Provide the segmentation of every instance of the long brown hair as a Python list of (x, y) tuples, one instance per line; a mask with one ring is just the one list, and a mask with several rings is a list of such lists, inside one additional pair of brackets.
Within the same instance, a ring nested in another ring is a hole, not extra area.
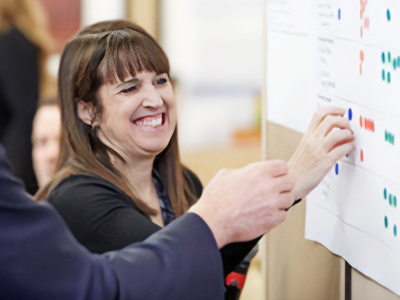
[[(72, 174), (95, 174), (111, 182), (131, 197), (144, 215), (152, 215), (157, 212), (148, 206), (145, 201), (136, 197), (128, 187), (126, 178), (115, 169), (110, 160), (110, 154), (123, 161), (122, 157), (112, 149), (105, 145), (97, 136), (95, 127), (86, 124), (77, 116), (77, 105), (80, 100), (93, 105), (95, 116), (101, 117), (102, 109), (97, 93), (102, 84), (116, 82), (116, 76), (122, 81), (128, 76), (132, 76), (143, 71), (169, 74), (169, 60), (158, 43), (139, 26), (125, 21), (110, 21), (96, 24), (84, 29), (77, 37), (67, 44), (63, 53), (59, 73), (59, 91), (60, 95), (63, 127), (60, 167), (52, 182), (34, 196), (38, 200), (45, 199), (62, 179)], [(177, 134), (176, 128), (167, 147), (155, 159), (154, 166), (168, 190), (172, 205), (177, 216), (181, 215), (197, 200), (194, 193), (194, 187), (180, 161)]]
[(23, 33), (25, 37), (33, 43), (39, 49), (38, 63), (39, 67), (40, 97), (43, 98), (53, 96), (54, 92), (55, 81), (48, 72), (46, 64), (48, 58), (54, 48), (54, 41), (50, 33), (46, 15), (40, 1), (34, 0), (0, 0), (0, 33), (5, 32), (13, 28), (16, 28)]

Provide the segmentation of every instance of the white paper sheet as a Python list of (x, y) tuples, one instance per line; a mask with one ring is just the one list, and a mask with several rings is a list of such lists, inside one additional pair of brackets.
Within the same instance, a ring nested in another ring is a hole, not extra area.
[(316, 106), (314, 87), (312, 82), (315, 61), (313, 59), (314, 40), (312, 34), (313, 26), (315, 22), (312, 21), (314, 17), (310, 10), (315, 11), (315, 0), (306, 0), (302, 1), (294, 0), (268, 0), (267, 5), (267, 94), (268, 108), (267, 112), (269, 120), (300, 132), (306, 132)]
[[(306, 238), (320, 242), (330, 250), (346, 259), (351, 265), (400, 296), (400, 144), (400, 39), (400, 2), (393, 0), (322, 0), (304, 1), (300, 13), (292, 14), (298, 7), (298, 1), (269, 0), (269, 8), (274, 8), (267, 16), (273, 16), (271, 23), (267, 19), (268, 37), (268, 87), (268, 119), (304, 133), (307, 124), (316, 107), (329, 106), (338, 106), (346, 108), (352, 129), (356, 137), (356, 149), (346, 157), (340, 160), (323, 181), (307, 198)], [(280, 14), (275, 13), (277, 5), (280, 5)], [(305, 22), (304, 13), (309, 21)]]

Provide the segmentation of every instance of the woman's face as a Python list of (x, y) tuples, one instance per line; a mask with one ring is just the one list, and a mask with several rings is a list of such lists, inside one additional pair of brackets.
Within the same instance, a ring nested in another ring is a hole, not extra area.
[(132, 157), (155, 156), (165, 149), (169, 142), (176, 126), (177, 120), (177, 112), (174, 93), (167, 74), (157, 74), (154, 72), (142, 72), (133, 77), (125, 78), (124, 82), (119, 81), (114, 84), (103, 84), (97, 92), (103, 107), (103, 111), (101, 117), (93, 124), (101, 127), (98, 131), (99, 137), (104, 143), (126, 158)]

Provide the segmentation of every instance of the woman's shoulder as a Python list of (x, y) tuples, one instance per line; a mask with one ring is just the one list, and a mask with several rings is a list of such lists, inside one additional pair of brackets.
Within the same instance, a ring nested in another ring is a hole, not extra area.
[(134, 205), (134, 203), (129, 196), (112, 183), (101, 177), (94, 175), (74, 174), (63, 179), (51, 192), (47, 200), (52, 204), (57, 207), (68, 205), (77, 207), (89, 205), (93, 203), (103, 202), (107, 201), (108, 202), (122, 201), (128, 205)]

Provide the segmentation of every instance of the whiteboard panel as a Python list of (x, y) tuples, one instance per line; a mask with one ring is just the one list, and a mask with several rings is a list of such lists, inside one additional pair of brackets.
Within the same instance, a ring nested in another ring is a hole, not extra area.
[(336, 106), (346, 108), (346, 114), (356, 138), (356, 149), (340, 160), (314, 191), (307, 198), (306, 238), (320, 242), (333, 252), (343, 257), (354, 267), (400, 296), (400, 200), (400, 147), (398, 139), (400, 132), (400, 17), (400, 2), (395, 0), (309, 0), (305, 1), (285, 0), (269, 0), (267, 8), (268, 51), (267, 70), (268, 119), (303, 133), (317, 107)]

